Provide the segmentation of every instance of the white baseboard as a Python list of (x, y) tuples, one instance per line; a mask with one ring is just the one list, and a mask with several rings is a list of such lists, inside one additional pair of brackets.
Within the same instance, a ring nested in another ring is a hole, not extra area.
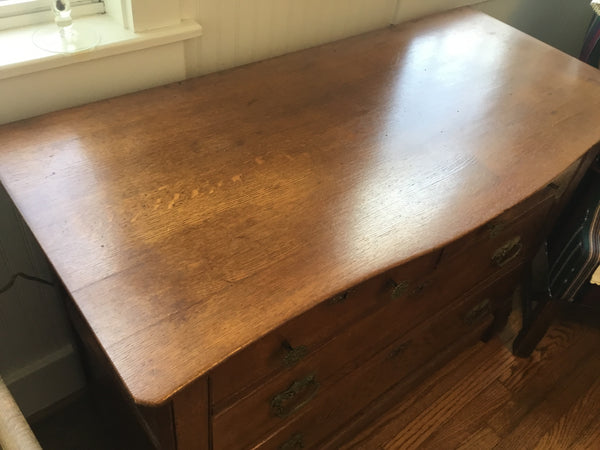
[(4, 380), (24, 415), (28, 417), (47, 408), (57, 402), (82, 389), (86, 383), (79, 358), (71, 345), (67, 345), (25, 366), (12, 371), (3, 375)]

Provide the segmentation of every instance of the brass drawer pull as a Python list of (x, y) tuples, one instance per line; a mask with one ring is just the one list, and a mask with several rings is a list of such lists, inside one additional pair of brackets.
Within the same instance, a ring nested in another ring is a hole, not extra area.
[(297, 347), (293, 347), (287, 340), (282, 341), (282, 345), (286, 351), (283, 357), (283, 364), (287, 367), (291, 367), (298, 363), (302, 359), (309, 353), (307, 347), (302, 345)]
[(491, 313), (491, 305), (490, 300), (491, 299), (487, 298), (467, 312), (462, 321), (467, 325), (473, 325), (478, 322), (490, 313)]
[(286, 417), (300, 409), (312, 400), (319, 389), (319, 385), (314, 374), (311, 374), (300, 380), (295, 381), (289, 388), (273, 397), (271, 404), (271, 410), (274, 415), (282, 418)]
[(289, 440), (282, 444), (279, 448), (281, 450), (293, 450), (300, 449), (304, 448), (304, 437), (302, 433), (295, 433)]
[(404, 280), (397, 283), (393, 280), (391, 280), (392, 286), (391, 296), (394, 300), (399, 298), (405, 294), (408, 290), (409, 286), (409, 281)]
[(505, 265), (517, 257), (521, 253), (523, 246), (520, 236), (517, 236), (507, 242), (501, 247), (494, 252), (491, 259), (494, 265), (501, 267)]

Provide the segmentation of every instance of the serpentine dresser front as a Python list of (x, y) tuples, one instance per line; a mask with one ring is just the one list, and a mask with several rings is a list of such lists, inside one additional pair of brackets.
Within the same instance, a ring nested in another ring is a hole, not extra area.
[(511, 297), (547, 230), (595, 154), (600, 135), (600, 72), (478, 12), (461, 8), (452, 12), (239, 68), (6, 125), (0, 128), (0, 178), (71, 295), (68, 306), (94, 375), (117, 392), (158, 448), (170, 449), (307, 448), (337, 446), (395, 402), (420, 379), (465, 348), (503, 327), (510, 310)]

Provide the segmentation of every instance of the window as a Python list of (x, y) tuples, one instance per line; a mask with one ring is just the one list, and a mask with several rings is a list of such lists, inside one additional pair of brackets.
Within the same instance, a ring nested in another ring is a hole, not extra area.
[[(0, 30), (9, 28), (26, 26), (46, 22), (51, 22), (54, 16), (51, 11), (51, 0), (0, 0)], [(98, 0), (71, 0), (72, 13), (73, 17), (93, 14), (104, 13), (104, 5), (102, 1)]]

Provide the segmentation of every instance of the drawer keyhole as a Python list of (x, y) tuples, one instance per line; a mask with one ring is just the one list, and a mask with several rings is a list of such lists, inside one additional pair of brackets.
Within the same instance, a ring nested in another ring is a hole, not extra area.
[(393, 280), (391, 280), (392, 288), (391, 293), (391, 297), (394, 301), (395, 300), (401, 297), (408, 291), (409, 285), (409, 281), (404, 280), (397, 283)]
[(285, 353), (283, 357), (283, 364), (287, 367), (291, 367), (297, 364), (301, 360), (308, 354), (308, 348), (303, 345), (297, 347), (293, 347), (287, 340), (282, 341), (282, 346), (285, 350)]
[(326, 301), (327, 304), (332, 305), (343, 303), (344, 303), (352, 292), (354, 290), (350, 289), (346, 291), (345, 291), (330, 298)]

